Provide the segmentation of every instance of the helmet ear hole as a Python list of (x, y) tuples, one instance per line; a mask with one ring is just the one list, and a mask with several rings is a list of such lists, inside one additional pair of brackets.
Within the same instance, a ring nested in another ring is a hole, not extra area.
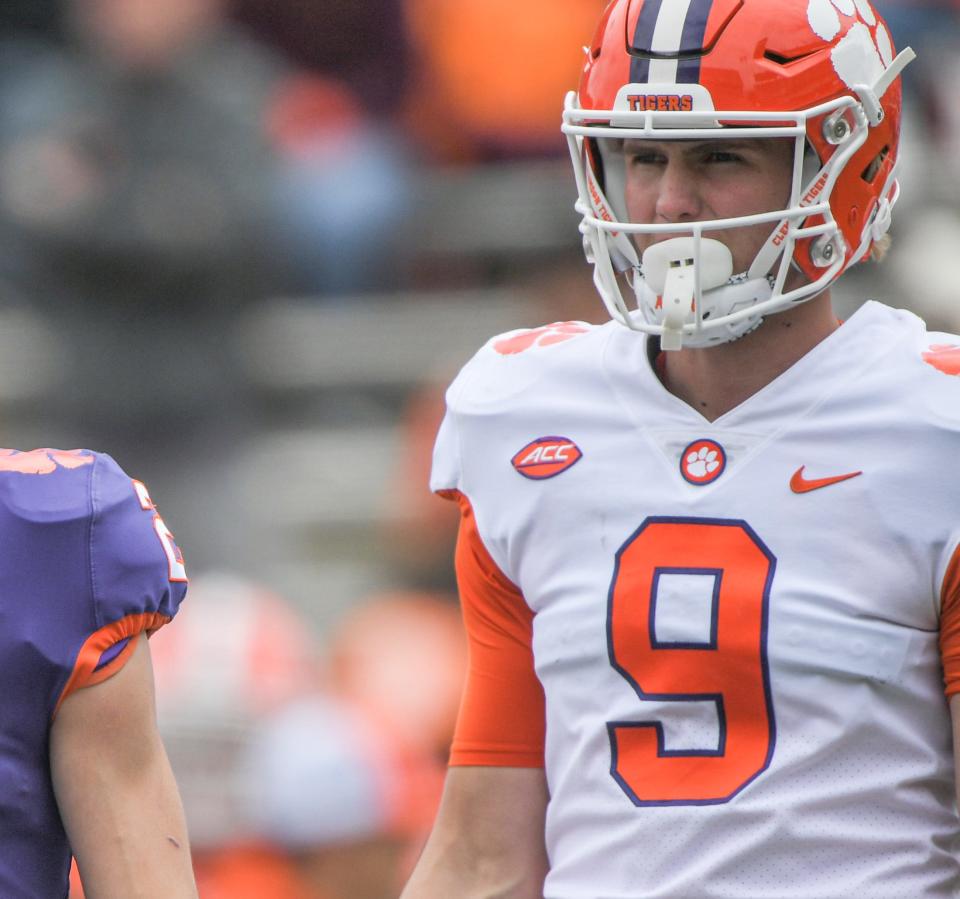
[(871, 161), (861, 174), (861, 179), (868, 184), (873, 184), (877, 177), (890, 151), (889, 146), (884, 146), (876, 156)]

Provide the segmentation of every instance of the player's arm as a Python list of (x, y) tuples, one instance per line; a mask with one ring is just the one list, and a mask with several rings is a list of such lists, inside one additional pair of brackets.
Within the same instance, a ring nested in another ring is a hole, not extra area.
[(108, 680), (73, 692), (63, 702), (51, 728), (50, 755), (53, 784), (64, 825), (77, 861), (87, 899), (185, 899), (197, 897), (183, 811), (176, 785), (156, 724), (153, 676), (147, 637), (141, 633), (129, 661)]
[(947, 566), (941, 587), (940, 604), (940, 632), (939, 637), (941, 658), (952, 723), (955, 776), (955, 789), (960, 805), (960, 547), (956, 547)]
[(434, 829), (402, 899), (472, 899), (541, 899), (548, 866), (543, 834), (547, 793), (544, 765), (545, 706), (543, 690), (535, 673), (532, 645), (533, 614), (517, 586), (506, 578), (484, 546), (468, 499), (456, 494), (462, 513), (456, 553), (456, 567), (463, 617), (468, 637), (470, 662), (451, 753), (451, 763)]
[(490, 899), (542, 899), (544, 879), (548, 868), (544, 842), (544, 818), (547, 801), (547, 792), (543, 768), (455, 767), (449, 770), (439, 811), (431, 836), (401, 899)]

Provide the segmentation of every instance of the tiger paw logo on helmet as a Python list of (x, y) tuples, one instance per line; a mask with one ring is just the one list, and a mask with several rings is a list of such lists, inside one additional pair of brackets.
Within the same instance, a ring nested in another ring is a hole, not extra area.
[(864, 84), (871, 84), (878, 79), (894, 60), (893, 46), (889, 33), (867, 0), (810, 0), (808, 11), (810, 26), (817, 36), (826, 41), (833, 41), (845, 26), (842, 17), (858, 19), (832, 51), (833, 64), (838, 75), (849, 88)]

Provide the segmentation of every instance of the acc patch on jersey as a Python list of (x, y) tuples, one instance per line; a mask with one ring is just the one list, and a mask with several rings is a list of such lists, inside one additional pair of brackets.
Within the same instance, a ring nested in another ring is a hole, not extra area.
[(576, 444), (567, 437), (548, 436), (536, 439), (525, 446), (512, 458), (511, 463), (518, 473), (530, 479), (539, 480), (554, 477), (567, 470), (582, 458), (582, 452)]

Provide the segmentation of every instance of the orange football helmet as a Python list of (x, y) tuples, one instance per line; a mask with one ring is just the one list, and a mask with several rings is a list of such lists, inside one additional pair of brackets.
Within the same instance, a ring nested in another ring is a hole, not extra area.
[[(898, 74), (915, 56), (909, 48), (896, 57), (887, 27), (866, 0), (615, 0), (606, 9), (587, 55), (578, 93), (567, 94), (563, 119), (576, 174), (585, 250), (595, 269), (595, 283), (612, 316), (629, 327), (660, 336), (663, 347), (706, 346), (735, 339), (759, 325), (763, 317), (822, 293), (848, 268), (865, 258), (887, 230), (899, 190), (897, 178), (901, 96)], [(624, 141), (710, 140), (747, 137), (792, 139), (795, 158), (788, 206), (723, 220), (655, 224), (629, 221), (625, 200)], [(747, 271), (734, 272), (729, 254), (711, 232), (767, 224), (770, 234)], [(637, 309), (628, 309), (617, 273), (622, 273), (634, 290)], [(640, 254), (634, 235), (669, 235)], [(791, 269), (798, 269), (805, 277), (786, 280)]]

